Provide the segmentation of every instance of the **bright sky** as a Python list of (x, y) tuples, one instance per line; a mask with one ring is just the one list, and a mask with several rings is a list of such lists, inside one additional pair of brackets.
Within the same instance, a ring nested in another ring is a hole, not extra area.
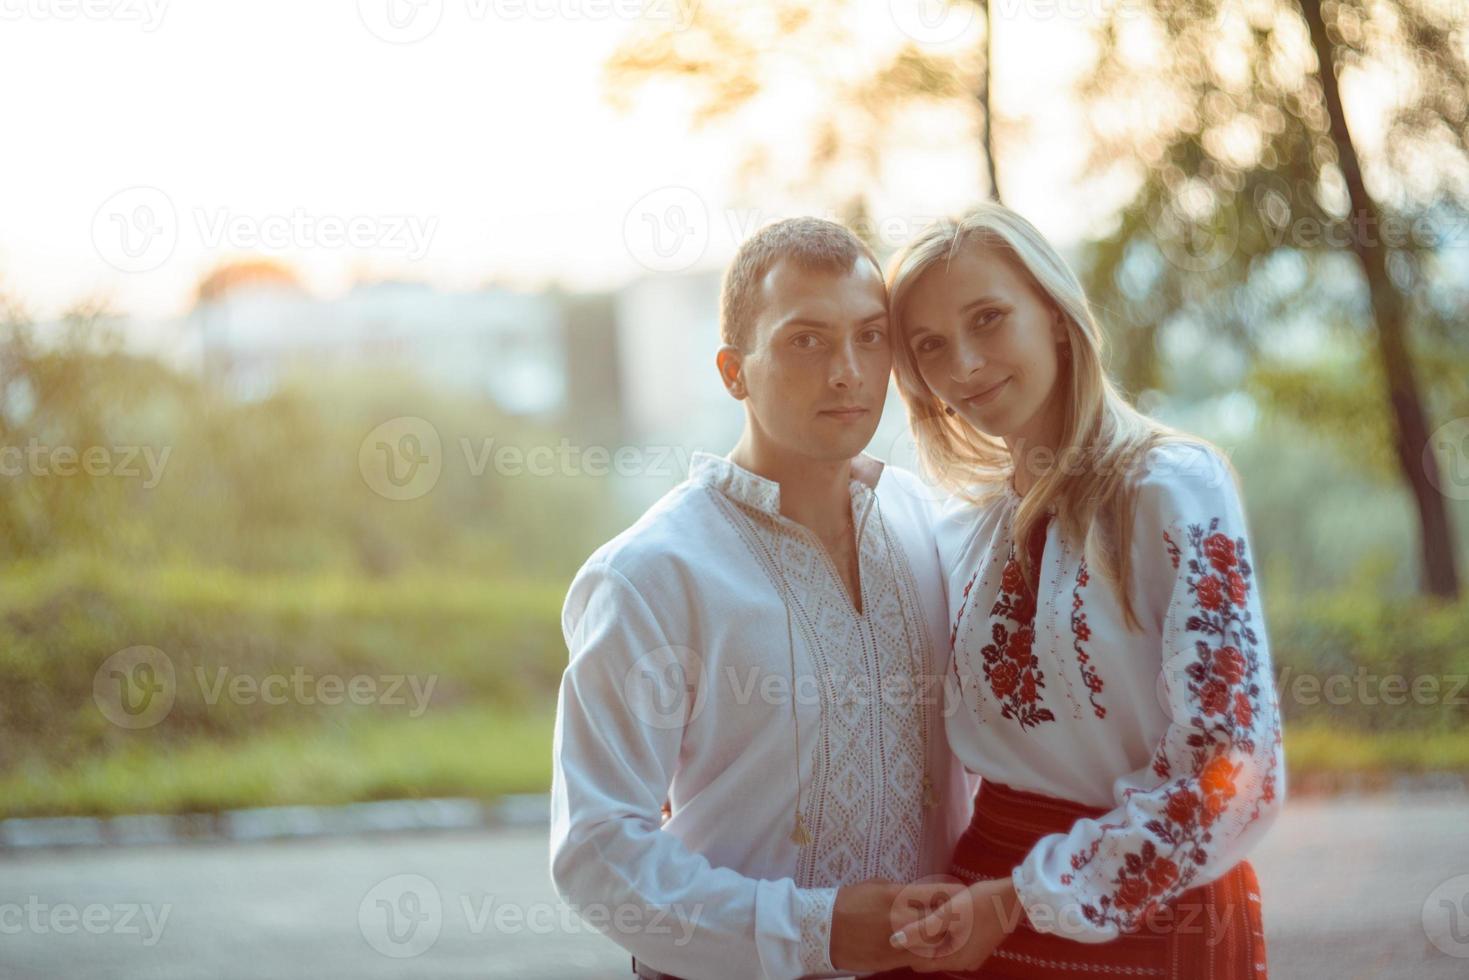
[[(573, 288), (615, 285), (659, 265), (718, 268), (728, 258), (751, 216), (731, 186), (740, 137), (692, 138), (664, 108), (649, 104), (621, 116), (601, 97), (601, 65), (630, 25), (619, 0), (0, 0), (0, 91), (6, 92), (5, 180), (0, 185), (0, 287), (44, 319), (85, 297), (107, 297), (115, 308), (150, 317), (183, 312), (201, 275), (226, 258), (265, 253), (288, 261), (316, 292), (335, 294), (360, 275), (393, 275), (467, 289), (491, 279), (534, 287), (556, 279)], [(1012, 2), (997, 29), (996, 94), (1006, 112), (1030, 119), (1025, 145), (1002, 148), (1007, 196), (1062, 245), (1081, 238), (1099, 206), (1075, 190), (1070, 178), (1080, 157), (1076, 110), (1059, 99), (1085, 49), (1084, 31), (1074, 15), (1036, 19)], [(978, 194), (973, 151), (913, 146), (897, 157), (906, 167), (882, 192), (899, 216), (959, 208)], [(933, 0), (914, 12), (901, 0), (869, 0), (868, 22), (890, 31), (945, 31)], [(667, 234), (708, 221), (704, 244), (665, 256), (631, 240), (658, 223)], [(801, 125), (772, 107), (768, 133)], [(646, 0), (666, 12), (672, 0)]]

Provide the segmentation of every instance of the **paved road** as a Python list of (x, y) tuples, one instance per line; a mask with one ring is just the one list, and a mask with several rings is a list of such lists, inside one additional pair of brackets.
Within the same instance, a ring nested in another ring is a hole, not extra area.
[[(561, 910), (547, 881), (543, 830), (269, 843), (56, 851), (0, 854), (0, 978), (63, 980), (300, 977), (308, 980), (455, 977), (575, 980), (628, 977), (627, 960), (611, 943)], [(1469, 977), (1469, 800), (1416, 798), (1291, 803), (1254, 859), (1262, 884), (1273, 977), (1340, 980), (1444, 980)], [(1427, 932), (1434, 931), (1453, 957), (1431, 944)], [(389, 932), (388, 907), (402, 930)]]

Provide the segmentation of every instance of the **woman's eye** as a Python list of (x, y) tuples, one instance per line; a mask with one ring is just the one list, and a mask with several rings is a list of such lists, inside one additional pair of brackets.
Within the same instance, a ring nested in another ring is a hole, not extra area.
[(915, 346), (916, 353), (923, 354), (929, 353), (937, 349), (941, 345), (941, 341), (934, 337), (925, 337), (918, 342)]
[(1002, 316), (1000, 310), (990, 309), (982, 312), (975, 318), (974, 325), (978, 327), (988, 327)]
[(809, 334), (802, 334), (794, 338), (792, 342), (794, 346), (805, 349), (809, 349), (815, 346), (818, 342), (816, 336)]

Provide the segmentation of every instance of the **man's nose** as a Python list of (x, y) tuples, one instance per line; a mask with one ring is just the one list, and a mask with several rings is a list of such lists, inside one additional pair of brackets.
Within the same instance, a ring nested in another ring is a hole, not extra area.
[(855, 385), (860, 378), (859, 353), (855, 344), (849, 341), (839, 345), (832, 359), (831, 374), (831, 383), (837, 387), (849, 387)]

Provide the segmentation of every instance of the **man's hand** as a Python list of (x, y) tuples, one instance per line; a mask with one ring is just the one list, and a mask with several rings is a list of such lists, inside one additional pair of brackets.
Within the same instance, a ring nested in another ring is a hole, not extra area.
[(911, 955), (906, 963), (918, 972), (967, 971), (978, 969), (1018, 925), (1023, 912), (1012, 879), (1006, 878), (976, 883), (957, 893), (944, 905), (925, 917), (895, 931), (891, 939), (894, 946), (905, 950)]
[(916, 964), (915, 956), (891, 943), (891, 935), (943, 908), (948, 900), (964, 893), (964, 886), (954, 880), (904, 883), (874, 879), (839, 888), (834, 906), (830, 952), (832, 965), (838, 969), (861, 972), (886, 970)]

